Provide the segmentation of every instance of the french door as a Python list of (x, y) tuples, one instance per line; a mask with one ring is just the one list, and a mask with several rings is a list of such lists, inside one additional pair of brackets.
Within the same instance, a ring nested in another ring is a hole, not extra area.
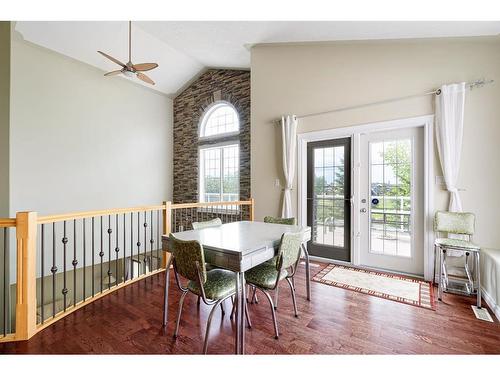
[(362, 134), (360, 138), (360, 206), (359, 218), (360, 226), (360, 263), (365, 266), (412, 274), (422, 275), (424, 271), (424, 167), (423, 127)]
[(351, 138), (344, 138), (315, 142), (309, 142), (307, 148), (307, 221), (312, 230), (312, 238), (308, 245), (308, 250), (311, 255), (336, 260), (350, 262), (351, 258), (351, 152)]

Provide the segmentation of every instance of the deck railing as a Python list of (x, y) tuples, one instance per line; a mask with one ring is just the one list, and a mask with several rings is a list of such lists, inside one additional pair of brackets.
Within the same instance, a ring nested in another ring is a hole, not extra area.
[(164, 271), (168, 253), (162, 252), (161, 235), (191, 229), (193, 221), (204, 221), (219, 217), (224, 222), (244, 220), (253, 220), (253, 200), (247, 201), (194, 203), (173, 204), (165, 201), (162, 205), (114, 209), (46, 216), (38, 216), (36, 212), (18, 212), (15, 219), (0, 219), (0, 255), (3, 263), (0, 269), (1, 278), (0, 311), (2, 318), (0, 333), (0, 342), (26, 340), (45, 328), (78, 309), (120, 288)]

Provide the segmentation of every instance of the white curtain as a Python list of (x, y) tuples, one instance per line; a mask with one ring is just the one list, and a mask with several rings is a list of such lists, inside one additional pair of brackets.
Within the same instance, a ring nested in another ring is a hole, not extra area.
[(466, 84), (463, 82), (458, 84), (442, 85), (440, 94), (436, 96), (436, 132), (437, 146), (444, 177), (446, 188), (450, 194), (449, 211), (454, 212), (462, 212), (462, 206), (457, 185), (460, 163), (462, 144)]
[(297, 119), (296, 115), (288, 115), (282, 117), (281, 121), (282, 135), (283, 166), (285, 181), (285, 185), (283, 198), (282, 215), (283, 218), (288, 218), (293, 217), (291, 195), (292, 186), (294, 178), (295, 169), (296, 149)]

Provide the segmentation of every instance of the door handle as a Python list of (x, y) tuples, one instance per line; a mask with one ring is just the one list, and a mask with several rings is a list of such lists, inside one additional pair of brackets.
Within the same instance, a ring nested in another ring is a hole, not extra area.
[(367, 211), (367, 209), (365, 208), (361, 208), (360, 211), (362, 213), (366, 213)]

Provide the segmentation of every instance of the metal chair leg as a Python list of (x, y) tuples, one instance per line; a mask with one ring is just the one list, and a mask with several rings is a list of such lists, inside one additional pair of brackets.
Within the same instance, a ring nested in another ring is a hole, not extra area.
[(275, 290), (274, 299), (275, 297), (274, 306), (274, 310), (277, 310), (278, 306), (279, 287), (278, 285)]
[(267, 298), (269, 302), (271, 309), (274, 326), (275, 334), (275, 339), (279, 339), (279, 335), (277, 321), (275, 310), (275, 305), (274, 307), (273, 301), (270, 295), (267, 291), (260, 289), (264, 294)]
[(287, 281), (289, 285), (291, 290), (292, 298), (294, 309), (295, 318), (296, 317), (298, 317), (298, 314), (296, 301), (295, 290), (293, 285), (293, 281), (292, 281), (288, 278), (286, 278)]
[(234, 313), (236, 312), (236, 302), (235, 304), (236, 299), (235, 298), (231, 298), (231, 299), (233, 302), (233, 308), (231, 310), (231, 315), (229, 315), (229, 319), (232, 320), (233, 320), (234, 317)]
[(181, 315), (183, 306), (184, 300), (188, 292), (189, 291), (184, 291), (181, 296), (179, 303), (179, 308), (177, 318), (176, 325), (174, 333), (174, 337), (175, 339), (178, 335), (178, 332), (179, 328)]
[(223, 303), (220, 304), (221, 312), (222, 316), (225, 316), (225, 312)]
[(223, 301), (224, 300), (218, 300), (210, 312), (207, 322), (206, 331), (204, 341), (203, 350), (203, 354), (207, 354), (208, 346), (208, 340), (211, 324), (214, 312)]
[(245, 313), (247, 324), (247, 326), (250, 330), (252, 327), (252, 325), (249, 313), (248, 304), (249, 303), (245, 303)]
[(442, 299), (442, 274), (443, 270), (442, 257), (442, 250), (439, 246), (438, 248), (439, 259), (439, 266), (438, 285), (438, 300), (441, 301)]
[(251, 300), (252, 305), (253, 303), (258, 304), (258, 300), (256, 292), (257, 292), (257, 288), (255, 287), (253, 287), (253, 294)]
[(477, 251), (475, 256), (476, 262), (476, 268), (477, 288), (477, 307), (480, 308), (481, 308), (481, 297), (480, 270), (480, 253), (481, 252)]
[(197, 301), (197, 306), (200, 306), (201, 298), (201, 296), (198, 296)]

